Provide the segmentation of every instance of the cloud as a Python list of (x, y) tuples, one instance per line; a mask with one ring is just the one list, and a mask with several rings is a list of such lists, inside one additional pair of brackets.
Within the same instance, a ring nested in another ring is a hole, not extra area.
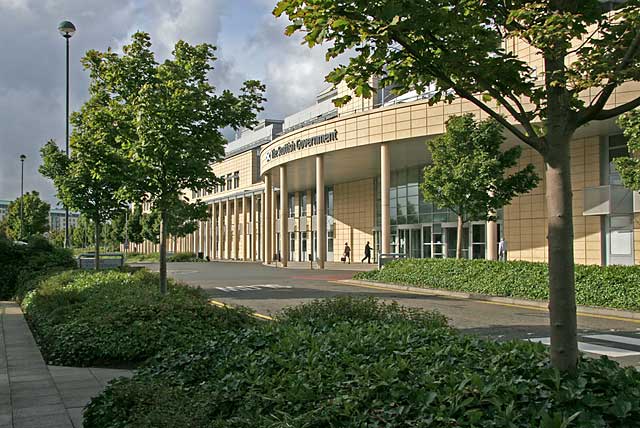
[(109, 0), (0, 0), (0, 38), (4, 43), (3, 59), (0, 63), (0, 188), (0, 199), (12, 199), (20, 194), (19, 154), (28, 155), (25, 164), (25, 191), (36, 189), (50, 202), (55, 202), (55, 191), (49, 181), (40, 176), (37, 171), (40, 161), (39, 150), (51, 137), (64, 146), (65, 118), (65, 53), (64, 40), (57, 32), (58, 22), (70, 19), (78, 29), (70, 41), (71, 111), (77, 110), (87, 98), (88, 77), (78, 61), (88, 49), (104, 50), (109, 47), (119, 50), (133, 32), (140, 30), (150, 32), (158, 61), (168, 56), (177, 40), (182, 39), (192, 43), (207, 42), (218, 46), (215, 68), (211, 75), (212, 82), (220, 89), (237, 90), (245, 79), (259, 79), (267, 85), (267, 103), (261, 117), (282, 118), (314, 103), (316, 93), (326, 87), (324, 77), (334, 65), (325, 63), (323, 48), (310, 49), (301, 45), (299, 36), (284, 37), (285, 19), (276, 20), (271, 14), (276, 0)]

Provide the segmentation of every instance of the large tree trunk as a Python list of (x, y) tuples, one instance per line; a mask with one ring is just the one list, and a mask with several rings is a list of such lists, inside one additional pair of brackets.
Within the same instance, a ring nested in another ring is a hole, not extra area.
[(457, 220), (457, 233), (456, 252), (456, 256), (457, 260), (462, 258), (463, 226), (464, 224), (462, 215), (458, 215)]
[(570, 138), (565, 136), (551, 141), (550, 147), (545, 157), (546, 171), (546, 193), (548, 225), (549, 271), (550, 298), (549, 303), (551, 347), (551, 361), (553, 366), (562, 371), (575, 371), (578, 357), (577, 340), (577, 322), (575, 292), (573, 233), (572, 194), (570, 172)]
[(160, 243), (159, 247), (160, 253), (160, 291), (164, 296), (167, 292), (167, 250), (166, 246), (167, 230), (167, 215), (166, 210), (163, 209), (161, 212), (160, 233)]
[(549, 300), (550, 332), (551, 345), (550, 349), (552, 366), (561, 371), (575, 372), (577, 365), (578, 356), (577, 339), (577, 320), (575, 294), (575, 271), (574, 267), (572, 194), (570, 168), (570, 142), (576, 128), (575, 121), (571, 111), (571, 96), (564, 85), (566, 81), (564, 61), (567, 53), (564, 49), (559, 48), (545, 52), (545, 84), (547, 91), (546, 147), (543, 153), (545, 164), (547, 214), (548, 222), (549, 281), (550, 296)]
[(94, 266), (94, 267), (96, 271), (100, 269), (100, 222), (97, 220), (94, 221), (95, 243)]

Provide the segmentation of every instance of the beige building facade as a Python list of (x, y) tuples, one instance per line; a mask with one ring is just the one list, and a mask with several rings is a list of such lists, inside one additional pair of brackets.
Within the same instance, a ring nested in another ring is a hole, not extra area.
[[(361, 261), (367, 242), (372, 248), (372, 263), (381, 254), (393, 253), (418, 258), (438, 258), (455, 257), (456, 215), (423, 199), (418, 187), (422, 179), (422, 170), (431, 160), (424, 142), (442, 134), (450, 116), (472, 113), (480, 120), (489, 117), (473, 104), (463, 99), (429, 105), (429, 93), (397, 96), (380, 89), (374, 98), (366, 100), (355, 97), (345, 107), (335, 108), (330, 100), (346, 93), (346, 87), (340, 86), (319, 95), (317, 104), (279, 121), (263, 121), (254, 129), (245, 131), (229, 144), (225, 160), (211, 167), (225, 184), (196, 196), (209, 205), (209, 217), (193, 235), (174, 240), (173, 251), (192, 251), (212, 260), (245, 260), (286, 265), (289, 261), (304, 262), (312, 260), (322, 267), (326, 261), (340, 262), (346, 243), (351, 247), (351, 262)], [(625, 141), (612, 119), (590, 124), (578, 130), (571, 144), (575, 260), (583, 264), (640, 264), (640, 206), (637, 195), (624, 188), (612, 162), (615, 157), (627, 155)], [(544, 166), (541, 155), (524, 146), (519, 168), (533, 162), (542, 180), (536, 189), (515, 199), (499, 213), (496, 223), (468, 222), (463, 233), (463, 256), (469, 258), (496, 259), (498, 240), (506, 240), (509, 260), (548, 261)], [(640, 96), (640, 84), (630, 83), (618, 88), (607, 107), (615, 107)], [(504, 44), (541, 71), (537, 79), (542, 79), (542, 62), (528, 45), (510, 40)], [(513, 135), (507, 135), (506, 146), (520, 144)], [(597, 94), (583, 93), (583, 99), (588, 102)]]

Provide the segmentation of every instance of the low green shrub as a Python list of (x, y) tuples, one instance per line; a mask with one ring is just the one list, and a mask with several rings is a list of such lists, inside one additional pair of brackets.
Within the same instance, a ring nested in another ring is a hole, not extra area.
[[(545, 300), (549, 299), (548, 280), (548, 264), (517, 261), (504, 262), (481, 260), (435, 259), (405, 259), (389, 263), (381, 270), (358, 273), (354, 278), (421, 287), (499, 296), (538, 300)], [(581, 305), (631, 310), (640, 310), (640, 266), (614, 266), (576, 265), (576, 302)]]
[[(550, 367), (547, 351), (542, 345), (525, 342), (500, 343), (457, 334), (439, 321), (428, 328), (407, 310), (392, 306), (373, 308), (371, 302), (342, 301), (337, 303), (318, 303), (285, 313), (275, 322), (227, 333), (196, 345), (185, 351), (168, 351), (156, 357), (130, 379), (115, 380), (100, 396), (92, 399), (84, 414), (85, 428), (146, 427), (172, 427), (176, 426), (230, 428), (303, 427), (464, 427), (559, 428), (636, 427), (640, 416), (640, 374), (633, 368), (623, 369), (609, 360), (581, 359), (577, 375), (562, 374)], [(355, 319), (332, 318), (341, 307), (356, 315)]]
[(167, 257), (167, 262), (202, 262), (205, 260), (198, 258), (196, 254), (191, 252), (179, 252), (181, 253), (176, 253), (171, 255)]
[(42, 237), (32, 237), (27, 245), (17, 244), (4, 239), (0, 239), (0, 299), (10, 299), (16, 297), (17, 290), (23, 290), (29, 281), (33, 281), (44, 272), (57, 269), (68, 269), (75, 268), (76, 264), (72, 253), (68, 250), (55, 247)]
[(27, 294), (21, 304), (46, 360), (50, 363), (75, 366), (102, 365), (114, 366), (136, 364), (167, 348), (181, 349), (201, 340), (206, 340), (224, 330), (240, 328), (257, 322), (248, 315), (248, 311), (216, 307), (209, 304), (201, 290), (170, 282), (168, 295), (162, 296), (158, 290), (158, 276), (147, 271), (131, 273), (114, 271), (72, 271), (52, 276), (41, 281), (35, 290)]

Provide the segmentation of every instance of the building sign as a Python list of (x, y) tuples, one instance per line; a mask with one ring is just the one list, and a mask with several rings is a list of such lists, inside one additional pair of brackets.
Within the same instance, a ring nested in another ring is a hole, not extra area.
[(304, 138), (289, 142), (267, 151), (265, 155), (265, 161), (268, 162), (280, 156), (288, 154), (293, 152), (329, 142), (337, 141), (338, 137), (338, 131), (334, 129), (334, 131), (320, 135)]

